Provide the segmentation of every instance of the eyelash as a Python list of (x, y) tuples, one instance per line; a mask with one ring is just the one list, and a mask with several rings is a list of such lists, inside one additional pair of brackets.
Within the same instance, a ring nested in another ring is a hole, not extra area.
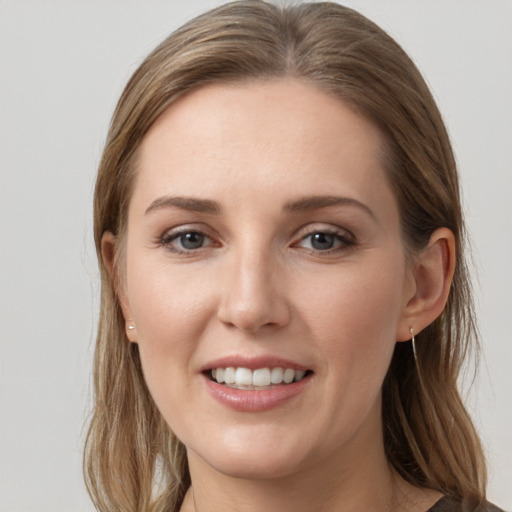
[[(212, 240), (203, 230), (184, 227), (180, 229), (168, 231), (161, 237), (159, 245), (176, 254), (190, 255), (194, 254), (199, 250), (212, 245)], [(198, 235), (211, 242), (206, 246), (202, 245), (196, 249), (179, 248), (172, 243), (187, 235)]]
[(319, 255), (331, 255), (334, 253), (339, 253), (347, 250), (355, 245), (354, 237), (346, 231), (337, 230), (332, 228), (330, 229), (315, 229), (302, 236), (299, 241), (293, 244), (293, 246), (299, 246), (309, 238), (312, 245), (313, 241), (312, 237), (316, 235), (322, 235), (325, 237), (333, 237), (332, 242), (335, 246), (324, 250), (304, 247), (306, 250), (312, 254)]
[[(212, 246), (220, 246), (206, 233), (200, 229), (195, 229), (187, 227), (166, 231), (159, 240), (159, 245), (175, 254), (192, 256), (202, 249)], [(340, 230), (329, 228), (324, 229), (314, 229), (304, 233), (297, 242), (292, 243), (292, 247), (301, 247), (302, 243), (316, 235), (321, 235), (334, 238), (335, 239), (331, 242), (337, 246), (326, 248), (325, 250), (303, 247), (308, 253), (316, 255), (330, 255), (345, 251), (354, 246), (356, 242), (352, 234), (344, 230)], [(188, 235), (193, 235), (201, 237), (201, 245), (196, 248), (184, 248), (182, 237)], [(181, 247), (178, 247), (175, 243), (181, 239)], [(206, 245), (202, 244), (205, 240), (209, 241)]]

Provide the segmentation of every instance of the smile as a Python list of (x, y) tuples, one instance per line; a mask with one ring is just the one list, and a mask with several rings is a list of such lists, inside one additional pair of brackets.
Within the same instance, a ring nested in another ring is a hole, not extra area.
[(220, 367), (209, 370), (208, 375), (212, 381), (219, 383), (231, 388), (245, 390), (262, 390), (271, 389), (276, 386), (301, 381), (309, 371), (278, 367), (271, 368), (267, 367), (252, 370), (244, 367), (230, 367), (222, 368)]

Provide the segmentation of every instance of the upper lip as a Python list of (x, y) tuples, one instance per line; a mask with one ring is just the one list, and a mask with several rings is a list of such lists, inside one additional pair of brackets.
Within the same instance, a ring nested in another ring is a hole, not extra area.
[(246, 357), (238, 355), (228, 355), (214, 360), (205, 364), (201, 369), (202, 372), (218, 368), (226, 368), (230, 367), (239, 368), (243, 367), (253, 370), (261, 368), (273, 368), (280, 367), (285, 369), (290, 368), (296, 370), (302, 370), (304, 371), (311, 370), (311, 368), (290, 360), (275, 356)]

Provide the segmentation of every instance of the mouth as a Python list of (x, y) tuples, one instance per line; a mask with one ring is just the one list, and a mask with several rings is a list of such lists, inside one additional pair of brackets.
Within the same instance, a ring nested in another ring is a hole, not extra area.
[(313, 373), (311, 370), (299, 370), (291, 368), (275, 367), (267, 367), (252, 369), (241, 367), (220, 367), (207, 370), (203, 373), (211, 381), (229, 388), (244, 390), (249, 390), (262, 391), (299, 382), (306, 378)]

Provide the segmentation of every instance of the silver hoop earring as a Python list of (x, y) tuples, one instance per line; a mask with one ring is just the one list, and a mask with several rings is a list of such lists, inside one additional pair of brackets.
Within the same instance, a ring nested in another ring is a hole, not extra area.
[(410, 328), (411, 338), (411, 342), (414, 360), (415, 360), (416, 366), (418, 366), (418, 360), (415, 343), (415, 339), (414, 332), (413, 328)]

